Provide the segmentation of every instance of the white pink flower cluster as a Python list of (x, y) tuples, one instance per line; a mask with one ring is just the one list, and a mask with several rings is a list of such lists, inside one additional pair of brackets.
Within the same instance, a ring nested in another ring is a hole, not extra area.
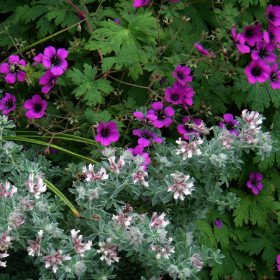
[(108, 176), (105, 169), (103, 167), (97, 172), (95, 172), (93, 164), (89, 164), (88, 166), (84, 166), (82, 170), (83, 174), (86, 178), (85, 177), (85, 181), (103, 181), (108, 179)]
[(108, 264), (106, 265), (110, 265), (115, 262), (119, 262), (120, 258), (117, 254), (117, 246), (112, 244), (111, 245), (111, 240), (110, 238), (105, 242), (99, 242), (99, 245), (100, 249), (96, 252), (101, 254), (100, 260), (104, 261)]
[(242, 130), (239, 136), (240, 140), (246, 142), (250, 144), (262, 143), (262, 150), (267, 153), (271, 152), (272, 146), (272, 139), (269, 133), (262, 133), (260, 134), (261, 127), (262, 121), (263, 123), (264, 118), (262, 115), (257, 112), (253, 111), (248, 111), (248, 109), (246, 109), (242, 111), (242, 119), (245, 121), (246, 125)]
[(199, 138), (196, 140), (191, 141), (189, 142), (185, 141), (180, 138), (176, 142), (179, 146), (179, 147), (176, 152), (177, 156), (178, 155), (182, 154), (183, 160), (185, 160), (189, 158), (191, 158), (195, 155), (199, 156), (200, 154), (201, 156), (201, 151), (199, 147), (203, 142), (203, 140)]
[(109, 169), (113, 172), (117, 174), (119, 174), (125, 163), (123, 156), (120, 156), (118, 161), (116, 163), (116, 157), (114, 156), (112, 156), (108, 158), (109, 164)]
[(175, 253), (174, 247), (170, 246), (171, 241), (172, 243), (172, 238), (169, 238), (167, 244), (158, 244), (154, 245), (154, 244), (150, 246), (151, 250), (156, 253), (156, 259), (160, 259), (162, 258), (169, 259), (170, 256), (174, 253)]
[[(1, 259), (5, 258), (9, 256), (7, 253), (8, 248), (11, 247), (12, 243), (10, 242), (14, 239), (8, 235), (10, 230), (9, 228), (8, 231), (4, 232), (1, 237), (0, 240), (0, 252), (3, 252), (1, 253), (0, 254), (0, 259)], [(0, 267), (6, 267), (6, 261), (0, 261)]]
[(189, 175), (184, 175), (183, 173), (177, 172), (170, 175), (173, 179), (173, 183), (172, 185), (168, 187), (168, 192), (173, 192), (173, 196), (175, 200), (179, 199), (183, 201), (185, 197), (185, 196), (190, 195), (194, 188), (194, 184)]
[(29, 192), (33, 194), (36, 199), (38, 199), (42, 193), (46, 191), (47, 189), (47, 188), (43, 180), (43, 177), (39, 174), (30, 173), (29, 175), (29, 179), (28, 180), (25, 184), (25, 185), (29, 191)]
[(82, 235), (78, 235), (80, 231), (81, 230), (77, 230), (77, 231), (74, 229), (71, 230), (71, 235), (72, 239), (75, 249), (75, 251), (83, 257), (85, 252), (91, 249), (92, 245), (92, 241), (91, 240), (86, 243), (83, 243), (82, 241), (83, 237)]
[(36, 256), (41, 256), (41, 243), (43, 234), (43, 230), (39, 230), (37, 234), (35, 242), (34, 240), (28, 240), (29, 246), (27, 247), (28, 255), (35, 257)]
[(157, 212), (154, 212), (151, 219), (150, 225), (152, 229), (164, 229), (169, 223), (169, 221), (164, 219), (166, 215), (167, 214), (163, 213), (160, 215), (157, 214)]
[(121, 212), (117, 215), (113, 215), (112, 220), (121, 227), (125, 229), (126, 229), (130, 226), (133, 219), (132, 216), (127, 213), (123, 212)]
[(69, 260), (72, 258), (68, 255), (64, 255), (62, 254), (62, 250), (57, 250), (59, 251), (54, 251), (52, 254), (48, 255), (43, 258), (45, 263), (45, 268), (51, 268), (54, 274), (55, 273), (56, 273), (58, 269), (59, 266), (62, 265), (62, 262), (68, 260)]
[(146, 181), (146, 177), (148, 177), (148, 173), (145, 171), (143, 167), (140, 167), (136, 172), (132, 174), (133, 182), (135, 184), (139, 183), (140, 184), (146, 187), (150, 186), (149, 185), (149, 182)]
[(0, 183), (0, 197), (4, 197), (7, 198), (11, 197), (17, 192), (17, 188), (9, 183), (10, 182), (6, 182), (3, 184), (4, 183)]

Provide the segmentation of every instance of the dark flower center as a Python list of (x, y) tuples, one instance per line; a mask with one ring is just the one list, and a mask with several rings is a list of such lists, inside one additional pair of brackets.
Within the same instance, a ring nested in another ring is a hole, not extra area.
[(268, 15), (268, 19), (272, 21), (276, 18), (275, 17), (273, 13), (271, 12), (269, 12)]
[(35, 103), (33, 107), (33, 110), (37, 113), (41, 112), (42, 108), (42, 104), (38, 103)]
[(15, 73), (19, 72), (21, 69), (20, 70), (20, 65), (16, 63), (13, 63), (10, 67), (10, 72)]
[(61, 64), (61, 60), (56, 56), (53, 56), (51, 60), (52, 65), (57, 66), (59, 66)]
[(225, 125), (228, 130), (232, 130), (236, 128), (235, 127), (234, 123), (230, 122), (226, 123), (225, 124)]
[(257, 184), (257, 183), (256, 179), (252, 179), (251, 182), (251, 183), (253, 186), (254, 188)]
[(164, 120), (166, 117), (164, 114), (163, 110), (159, 111), (157, 111), (157, 116), (158, 120)]
[(270, 80), (272, 81), (276, 81), (277, 80), (277, 76), (275, 72), (272, 72), (270, 75)]
[(181, 80), (183, 80), (185, 77), (183, 73), (179, 71), (177, 73), (177, 77)]
[(109, 137), (110, 133), (110, 130), (107, 128), (103, 128), (101, 131), (101, 135), (104, 139), (105, 138)]
[(177, 93), (173, 93), (171, 96), (171, 100), (173, 101), (177, 101), (179, 98), (179, 94)]
[(56, 81), (56, 79), (54, 78), (52, 78), (48, 80), (47, 85), (50, 86), (54, 86)]
[(5, 108), (7, 109), (11, 109), (12, 108), (14, 104), (12, 99), (11, 99), (7, 100), (7, 102), (5, 104)]
[(254, 36), (254, 30), (252, 28), (248, 28), (245, 33), (246, 37), (248, 37), (249, 38)]
[(142, 138), (149, 139), (153, 139), (153, 137), (151, 133), (147, 132), (143, 132), (142, 134)]
[(258, 77), (262, 74), (262, 69), (259, 67), (257, 66), (252, 68), (251, 72), (253, 76)]
[(258, 55), (262, 58), (266, 57), (268, 53), (265, 47), (263, 48), (261, 48), (258, 53), (260, 54)]

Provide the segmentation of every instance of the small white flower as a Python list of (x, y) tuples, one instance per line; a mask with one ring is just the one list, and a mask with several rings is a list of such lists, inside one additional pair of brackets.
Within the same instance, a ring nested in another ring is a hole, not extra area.
[(199, 138), (196, 140), (191, 141), (189, 142), (181, 140), (181, 138), (175, 142), (179, 145), (179, 149), (177, 149), (176, 154), (178, 155), (182, 154), (183, 156), (183, 160), (186, 160), (187, 158), (191, 158), (195, 155), (199, 156), (200, 154), (201, 156), (201, 151), (199, 147), (197, 147), (203, 143), (203, 140)]
[(141, 168), (139, 170), (132, 174), (133, 182), (134, 184), (139, 183), (146, 187), (150, 186), (149, 185), (149, 184), (146, 180), (145, 182), (145, 177), (148, 177), (148, 173), (143, 170), (145, 169)]
[(184, 197), (188, 195), (190, 195), (194, 188), (194, 185), (189, 175), (185, 175), (181, 173), (177, 172), (172, 174), (170, 174), (172, 175), (174, 184), (168, 187), (168, 191), (174, 193), (174, 195), (173, 196), (176, 201), (179, 197), (180, 200), (184, 200)]
[[(9, 256), (9, 253), (8, 255), (5, 251), (5, 253), (0, 253), (0, 259), (1, 259), (5, 258)], [(6, 267), (6, 260), (5, 262), (1, 261), (0, 262), (0, 267)]]
[[(174, 247), (173, 247), (168, 244), (165, 244), (161, 245), (152, 245), (150, 246), (151, 250), (155, 252), (156, 254), (156, 259), (165, 258), (165, 259), (169, 259), (170, 256), (174, 253), (175, 253)], [(171, 240), (172, 242), (172, 239)]]
[(129, 214), (125, 213), (122, 212), (117, 215), (113, 215), (112, 220), (114, 221), (120, 226), (126, 229), (127, 228), (129, 227), (133, 219), (132, 216), (128, 216), (128, 215)]
[(9, 183), (9, 182), (6, 181), (4, 184), (0, 183), (0, 197), (4, 197), (7, 198), (11, 197), (17, 192), (17, 188)]
[(62, 255), (62, 251), (61, 250), (57, 250), (59, 251), (56, 251), (52, 254), (48, 255), (43, 258), (45, 262), (45, 267), (48, 268), (52, 268), (53, 273), (56, 273), (58, 269), (58, 265), (59, 267), (61, 265), (63, 261), (69, 260), (72, 258), (68, 255)]
[(120, 157), (118, 161), (119, 162), (116, 162), (116, 158), (117, 157), (113, 156), (109, 158), (108, 157), (109, 165), (110, 163), (109, 167), (112, 172), (119, 174), (121, 170), (125, 163), (124, 159), (121, 155)]
[(97, 173), (94, 170), (94, 166), (93, 164), (89, 164), (88, 167), (86, 166), (83, 167), (82, 171), (83, 173), (86, 177), (85, 181), (103, 181), (108, 179), (108, 176), (105, 169), (102, 166), (100, 169)]
[(169, 224), (169, 221), (164, 219), (166, 215), (167, 214), (163, 213), (160, 215), (158, 215), (155, 211), (152, 216), (150, 224), (151, 228), (155, 229), (164, 228)]
[(43, 230), (39, 230), (35, 241), (31, 240), (28, 241), (29, 245), (29, 247), (27, 247), (28, 255), (33, 256), (33, 257), (37, 255), (37, 256), (41, 256), (41, 242), (43, 234)]
[(242, 115), (241, 116), (244, 121), (249, 125), (250, 129), (255, 129), (259, 130), (264, 118), (263, 117), (262, 115), (257, 112), (253, 111), (250, 112), (248, 109), (246, 109), (242, 111)]
[(8, 250), (11, 245), (12, 245), (11, 240), (12, 242), (13, 238), (9, 236), (9, 232), (10, 230), (9, 228), (8, 231), (4, 232), (1, 237), (0, 240), (0, 251), (4, 251)]
[(203, 266), (203, 262), (202, 257), (198, 254), (194, 254), (191, 258), (192, 266), (197, 269), (200, 270), (201, 270)]
[(117, 246), (112, 244), (110, 244), (110, 238), (109, 240), (108, 238), (107, 243), (103, 242), (99, 242), (99, 245), (100, 249), (96, 252), (101, 254), (100, 260), (104, 261), (108, 264), (106, 265), (110, 265), (115, 262), (119, 262), (119, 258), (120, 259), (117, 255)]
[(74, 229), (71, 230), (71, 235), (72, 239), (75, 249), (75, 251), (83, 257), (85, 252), (91, 249), (92, 245), (92, 241), (88, 241), (87, 243), (83, 243), (82, 241), (83, 237), (82, 235), (78, 235), (80, 231), (80, 230), (77, 231)]
[(28, 188), (29, 192), (33, 194), (36, 199), (37, 199), (40, 197), (41, 193), (45, 192), (47, 189), (46, 185), (45, 184), (41, 175), (35, 175), (34, 173), (30, 173), (29, 175), (29, 179), (28, 180), (25, 184), (26, 187)]

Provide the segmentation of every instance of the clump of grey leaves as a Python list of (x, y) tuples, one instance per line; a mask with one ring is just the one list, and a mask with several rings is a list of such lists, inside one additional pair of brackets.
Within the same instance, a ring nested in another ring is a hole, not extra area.
[[(117, 278), (118, 265), (124, 260), (139, 264), (143, 267), (142, 279), (157, 279), (167, 274), (173, 279), (185, 279), (194, 278), (203, 268), (222, 261), (223, 257), (219, 250), (215, 251), (200, 243), (196, 223), (207, 215), (208, 210), (215, 208), (222, 213), (237, 207), (240, 199), (226, 189), (229, 182), (237, 177), (242, 167), (241, 155), (252, 150), (264, 158), (272, 150), (272, 142), (269, 134), (261, 131), (262, 116), (255, 112), (243, 111), (242, 118), (238, 119), (238, 135), (232, 135), (227, 130), (216, 127), (210, 128), (211, 134), (206, 137), (201, 136), (186, 142), (180, 139), (174, 144), (163, 144), (154, 148), (152, 162), (147, 169), (144, 164), (144, 158), (140, 156), (132, 156), (129, 151), (118, 148), (108, 148), (103, 151), (102, 160), (96, 164), (70, 163), (66, 171), (51, 167), (50, 163), (42, 156), (38, 156), (33, 148), (26, 150), (13, 142), (4, 140), (6, 135), (13, 135), (13, 123), (4, 116), (0, 116), (0, 266), (5, 267), (9, 265), (9, 254), (17, 250), (25, 250), (28, 256), (39, 269), (41, 279), (110, 279)], [(47, 190), (45, 179), (49, 180), (62, 173), (75, 180), (69, 188), (75, 198), (80, 217), (73, 217), (64, 213), (69, 210), (63, 208), (61, 201)]]

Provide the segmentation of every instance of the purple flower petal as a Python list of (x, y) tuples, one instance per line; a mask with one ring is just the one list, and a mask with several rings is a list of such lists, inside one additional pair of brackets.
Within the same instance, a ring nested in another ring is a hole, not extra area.
[(163, 103), (161, 102), (154, 102), (151, 106), (153, 110), (157, 111), (161, 111), (163, 108)]
[(10, 64), (17, 63), (18, 63), (20, 59), (18, 55), (11, 55), (8, 59), (8, 61)]
[(8, 73), (5, 77), (5, 81), (10, 84), (14, 84), (16, 81), (16, 75), (12, 73)]
[(259, 181), (261, 181), (263, 178), (263, 174), (259, 172), (255, 173), (255, 179)]
[(164, 115), (170, 117), (174, 116), (175, 112), (175, 110), (171, 107), (166, 107), (164, 110)]
[(2, 63), (0, 66), (0, 72), (1, 74), (5, 74), (9, 73), (9, 64), (7, 63)]
[(67, 55), (68, 57), (68, 52), (67, 50), (63, 48), (60, 48), (58, 49), (56, 54), (58, 58), (62, 60), (66, 59)]
[(43, 53), (46, 58), (50, 59), (56, 55), (56, 49), (52, 46), (48, 46), (50, 47), (46, 47), (44, 50), (44, 53)]
[(143, 138), (139, 138), (138, 140), (138, 144), (143, 147), (148, 147), (150, 145), (150, 141), (147, 139)]

